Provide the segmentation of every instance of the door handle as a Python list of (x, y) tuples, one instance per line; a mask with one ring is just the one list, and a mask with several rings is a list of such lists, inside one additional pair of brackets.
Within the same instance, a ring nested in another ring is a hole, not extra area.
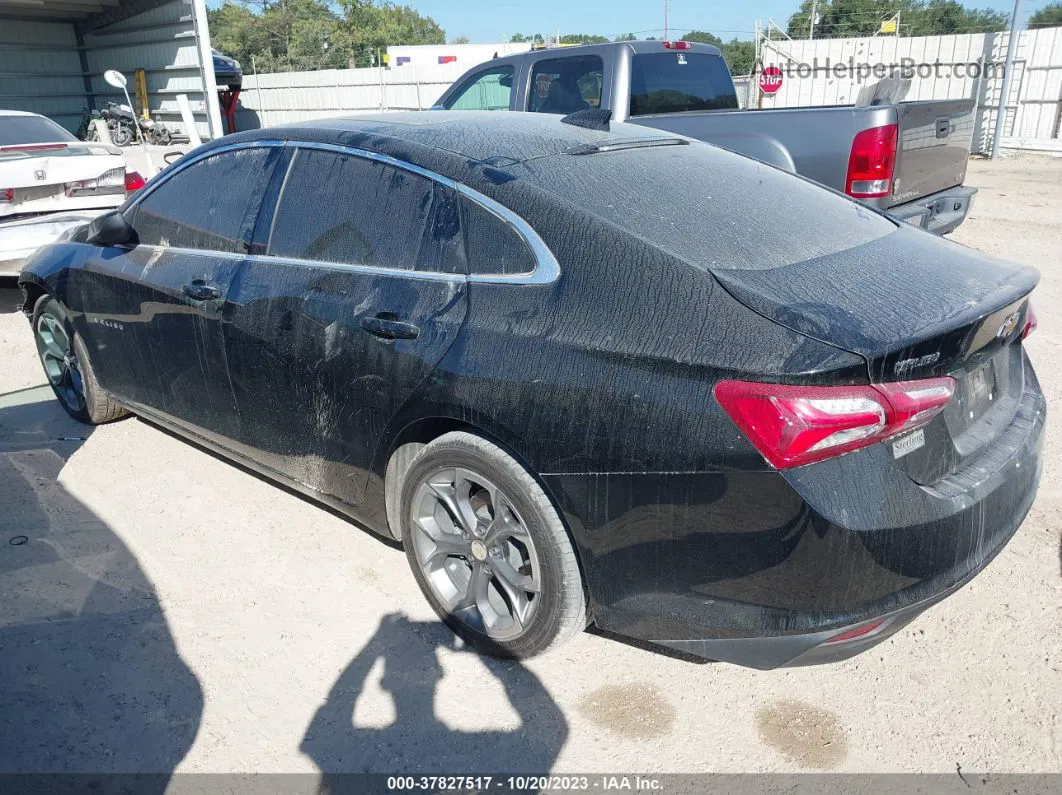
[(368, 332), (384, 339), (415, 339), (419, 337), (420, 331), (416, 325), (404, 322), (385, 316), (378, 316), (372, 317), (366, 316), (361, 318), (360, 323), (361, 327)]
[(201, 280), (196, 280), (191, 283), (182, 285), (182, 292), (187, 296), (195, 300), (208, 300), (217, 299), (220, 294), (219, 290), (215, 287), (206, 283)]

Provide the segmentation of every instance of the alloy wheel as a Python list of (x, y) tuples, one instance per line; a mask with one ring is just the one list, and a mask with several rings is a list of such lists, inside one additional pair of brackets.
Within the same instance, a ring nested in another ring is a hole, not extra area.
[(38, 351), (51, 386), (68, 408), (75, 412), (83, 410), (85, 406), (84, 383), (69, 336), (61, 320), (49, 312), (43, 312), (38, 320), (35, 337)]
[(522, 518), (507, 495), (487, 478), (469, 469), (452, 467), (435, 471), (418, 485), (413, 503), (411, 521), (411, 539), (417, 563), (432, 592), (447, 612), (468, 628), (495, 640), (511, 640), (522, 635), (540, 605), (541, 569), (533, 541)]

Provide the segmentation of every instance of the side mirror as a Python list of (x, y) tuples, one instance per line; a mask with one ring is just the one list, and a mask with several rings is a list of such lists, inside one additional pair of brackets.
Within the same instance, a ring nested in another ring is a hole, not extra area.
[(135, 246), (138, 240), (135, 230), (129, 224), (120, 210), (113, 210), (95, 218), (90, 222), (86, 242), (92, 245), (101, 246)]

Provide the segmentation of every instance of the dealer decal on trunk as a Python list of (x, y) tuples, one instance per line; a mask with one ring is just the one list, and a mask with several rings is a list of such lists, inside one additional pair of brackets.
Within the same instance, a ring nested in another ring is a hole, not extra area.
[(925, 434), (923, 429), (918, 429), (912, 433), (895, 441), (892, 446), (894, 459), (898, 459), (905, 456), (914, 451), (921, 448), (925, 445)]

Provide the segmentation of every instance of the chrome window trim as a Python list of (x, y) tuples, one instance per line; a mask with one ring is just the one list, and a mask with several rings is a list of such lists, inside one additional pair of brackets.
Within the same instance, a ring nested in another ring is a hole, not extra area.
[[(209, 157), (226, 152), (244, 149), (277, 147), (325, 150), (363, 158), (386, 164), (430, 179), (456, 191), (460, 196), (476, 203), (511, 227), (530, 249), (536, 264), (535, 271), (518, 274), (450, 274), (439, 272), (392, 268), (369, 265), (273, 256), (266, 254), (248, 254), (198, 249), (182, 249), (175, 247), (145, 246), (145, 248), (204, 253), (240, 259), (251, 262), (287, 264), (373, 274), (443, 281), (463, 281), (486, 284), (543, 285), (555, 282), (560, 276), (560, 263), (535, 230), (520, 216), (495, 200), (452, 179), (417, 165), (380, 153), (349, 146), (311, 141), (263, 139), (223, 145), (200, 153), (186, 162), (180, 161), (162, 173), (164, 177), (129, 205), (125, 210), (132, 210), (176, 174)], [(289, 173), (294, 161), (294, 157), (288, 165)], [(276, 201), (279, 207), (281, 193)]]

